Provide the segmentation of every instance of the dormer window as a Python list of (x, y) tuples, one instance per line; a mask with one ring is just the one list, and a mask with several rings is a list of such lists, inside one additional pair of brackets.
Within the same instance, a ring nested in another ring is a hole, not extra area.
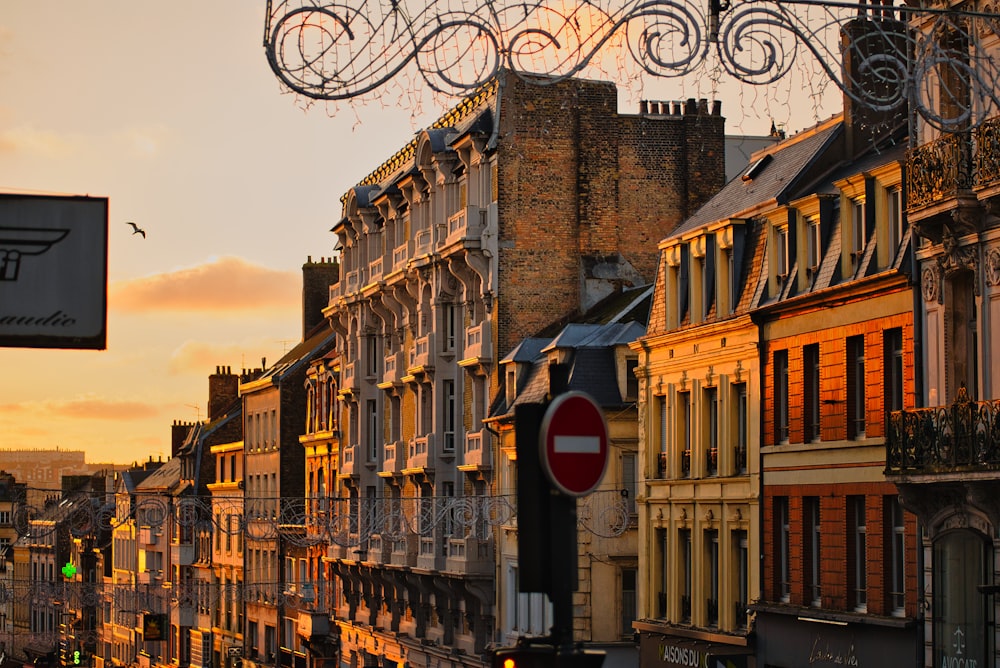
[(810, 276), (814, 276), (818, 271), (822, 257), (822, 253), (820, 227), (819, 219), (811, 219), (807, 221), (806, 230), (806, 253), (807, 271)]
[(757, 177), (763, 170), (766, 166), (773, 158), (772, 154), (767, 154), (756, 160), (746, 169), (741, 178), (745, 182), (750, 181)]
[(865, 202), (863, 198), (851, 199), (851, 252), (856, 262), (859, 262), (861, 258), (864, 254), (867, 238)]
[(787, 226), (775, 228), (775, 273), (779, 279), (784, 280), (788, 277), (790, 270), (789, 235)]
[(506, 379), (505, 383), (507, 406), (511, 406), (516, 398), (516, 374), (514, 365), (510, 365), (506, 372)]
[(902, 203), (901, 189), (897, 186), (889, 188), (886, 192), (887, 200), (887, 219), (890, 251), (894, 255), (899, 247), (905, 230)]

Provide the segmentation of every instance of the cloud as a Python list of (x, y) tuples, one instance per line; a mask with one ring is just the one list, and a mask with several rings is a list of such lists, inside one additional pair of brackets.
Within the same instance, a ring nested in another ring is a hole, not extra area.
[(120, 421), (125, 420), (143, 420), (160, 415), (161, 409), (158, 405), (129, 400), (114, 400), (92, 395), (65, 400), (50, 400), (39, 402), (8, 403), (0, 405), (0, 413), (22, 416), (30, 413), (37, 414), (51, 420), (60, 418), (106, 420)]
[(66, 157), (75, 152), (74, 142), (68, 140), (56, 133), (49, 131), (40, 130), (30, 126), (21, 126), (0, 131), (0, 154), (15, 155), (19, 154), (38, 155), (51, 158), (59, 158)]
[(262, 364), (262, 358), (269, 357), (273, 363), (280, 356), (281, 350), (277, 346), (282, 343), (291, 344), (297, 342), (284, 342), (273, 340), (262, 341), (220, 344), (207, 343), (202, 341), (187, 341), (174, 351), (168, 362), (168, 371), (172, 374), (194, 373), (204, 375), (207, 369), (213, 369), (217, 366), (230, 366), (235, 373), (242, 369), (259, 368)]
[(169, 132), (164, 125), (152, 125), (143, 127), (131, 127), (121, 133), (121, 138), (134, 155), (148, 157), (156, 154), (167, 141)]
[[(109, 306), (120, 311), (136, 313), (161, 312), (239, 312), (284, 309), (296, 310), (300, 308), (301, 296), (301, 278), (296, 272), (280, 271), (265, 268), (236, 257), (221, 257), (206, 264), (165, 273), (113, 283), (110, 290)], [(154, 234), (150, 234), (145, 243), (156, 243)]]

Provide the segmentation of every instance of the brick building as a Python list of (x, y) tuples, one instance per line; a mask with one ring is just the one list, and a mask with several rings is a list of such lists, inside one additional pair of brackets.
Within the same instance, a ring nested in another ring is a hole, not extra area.
[[(636, 115), (618, 114), (616, 87), (602, 82), (571, 80), (538, 87), (505, 73), (438, 120), (343, 196), (344, 215), (334, 228), (342, 254), (342, 278), (331, 290), (327, 315), (340, 340), (341, 437), (335, 496), (350, 500), (350, 542), (330, 547), (329, 559), (341, 593), (337, 607), (344, 664), (358, 666), (391, 660), (423, 665), (481, 665), (487, 646), (506, 640), (496, 633), (496, 545), (488, 507), (497, 491), (498, 446), (483, 421), (506, 381), (496, 364), (524, 338), (581, 313), (624, 288), (651, 284), (657, 263), (656, 243), (723, 185), (724, 119), (704, 101), (651, 107)], [(407, 532), (396, 518), (407, 518)]]
[[(1000, 330), (992, 327), (1000, 318), (1000, 219), (997, 207), (1000, 182), (1000, 150), (994, 69), (998, 53), (997, 33), (993, 25), (949, 11), (940, 21), (929, 15), (913, 14), (908, 25), (922, 45), (948, 53), (947, 61), (925, 72), (926, 109), (915, 126), (912, 147), (906, 154), (905, 212), (915, 233), (915, 280), (921, 290), (914, 304), (914, 363), (917, 403), (895, 415), (887, 449), (887, 475), (898, 487), (904, 506), (918, 516), (922, 532), (924, 569), (918, 584), (926, 611), (921, 665), (996, 665), (1000, 660), (1000, 635), (996, 622), (1000, 609), (1000, 599), (995, 595), (1000, 563), (1000, 511), (1000, 456), (996, 426), (1000, 409)], [(976, 89), (984, 84), (991, 87), (984, 105)], [(947, 3), (931, 2), (931, 9), (951, 8)], [(988, 3), (973, 3), (969, 9), (987, 9)]]
[(752, 315), (760, 329), (763, 409), (761, 459), (763, 522), (763, 596), (755, 605), (758, 660), (776, 665), (808, 663), (814, 656), (830, 656), (866, 663), (915, 663), (920, 639), (916, 623), (922, 612), (918, 595), (916, 518), (902, 508), (895, 486), (885, 478), (885, 443), (890, 411), (914, 406), (913, 292), (909, 266), (910, 233), (900, 206), (903, 150), (896, 141), (859, 155), (851, 149), (846, 122), (838, 121), (821, 130), (827, 140), (814, 157), (818, 164), (835, 167), (764, 215), (767, 249), (760, 286), (760, 303)]

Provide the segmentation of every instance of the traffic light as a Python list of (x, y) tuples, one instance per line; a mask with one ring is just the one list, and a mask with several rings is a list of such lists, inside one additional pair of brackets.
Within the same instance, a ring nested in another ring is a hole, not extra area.
[(509, 648), (504, 648), (495, 650), (492, 663), (492, 668), (553, 668), (556, 664), (556, 655), (555, 648), (550, 645), (534, 645)]

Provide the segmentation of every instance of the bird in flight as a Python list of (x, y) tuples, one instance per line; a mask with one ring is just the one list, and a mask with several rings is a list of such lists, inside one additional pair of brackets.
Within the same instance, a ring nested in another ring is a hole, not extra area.
[(143, 229), (139, 228), (137, 224), (131, 221), (127, 221), (126, 224), (131, 226), (133, 230), (132, 234), (140, 234), (145, 240), (146, 234)]

